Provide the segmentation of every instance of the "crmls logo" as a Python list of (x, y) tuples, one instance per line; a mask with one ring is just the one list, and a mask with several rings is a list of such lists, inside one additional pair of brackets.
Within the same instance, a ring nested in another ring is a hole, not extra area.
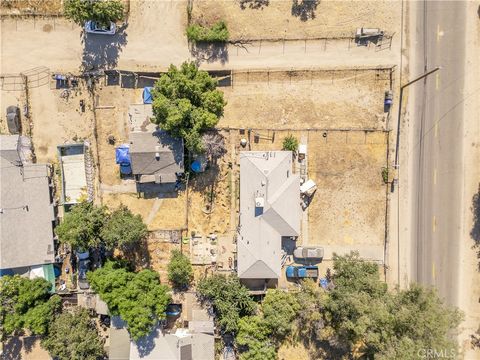
[(453, 349), (420, 349), (417, 353), (418, 357), (422, 359), (454, 359), (456, 354), (455, 350)]

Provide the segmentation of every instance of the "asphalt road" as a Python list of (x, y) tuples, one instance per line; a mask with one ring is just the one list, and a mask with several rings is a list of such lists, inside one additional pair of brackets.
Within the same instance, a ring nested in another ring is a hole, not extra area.
[(458, 283), (460, 260), (459, 244), (461, 240), (463, 168), (463, 103), (464, 99), (466, 10), (467, 6), (465, 2), (419, 1), (410, 3), (417, 8), (415, 58), (410, 60), (414, 65), (410, 72), (411, 79), (437, 66), (441, 66), (441, 70), (411, 86), (409, 90), (409, 96), (414, 98), (415, 105), (410, 117), (413, 122), (413, 142), (410, 146), (413, 163), (412, 171), (411, 212), (412, 255), (411, 253), (412, 280), (427, 285), (435, 286), (442, 297), (450, 304), (456, 305), (458, 301)]

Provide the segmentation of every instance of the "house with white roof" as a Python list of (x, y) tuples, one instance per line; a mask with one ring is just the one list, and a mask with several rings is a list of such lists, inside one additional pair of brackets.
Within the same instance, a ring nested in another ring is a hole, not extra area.
[(261, 282), (275, 284), (281, 273), (281, 257), (282, 237), (298, 237), (300, 233), (300, 220), (301, 216), (300, 199), (300, 176), (292, 172), (292, 151), (245, 151), (240, 153), (240, 221), (237, 240), (237, 269), (239, 278), (247, 285)]

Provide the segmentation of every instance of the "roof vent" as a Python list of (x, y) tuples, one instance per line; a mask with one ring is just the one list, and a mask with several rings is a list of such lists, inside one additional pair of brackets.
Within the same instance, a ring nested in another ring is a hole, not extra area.
[(263, 208), (264, 206), (265, 201), (263, 197), (259, 197), (255, 198), (255, 207), (258, 208)]

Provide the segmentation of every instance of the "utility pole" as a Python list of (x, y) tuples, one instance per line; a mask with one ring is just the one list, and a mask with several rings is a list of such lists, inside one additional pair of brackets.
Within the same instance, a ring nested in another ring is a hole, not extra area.
[(403, 92), (405, 88), (420, 80), (425, 78), (435, 72), (441, 69), (439, 68), (441, 67), (437, 67), (432, 70), (429, 71), (409, 82), (405, 84), (400, 87), (399, 108), (398, 112), (397, 131), (396, 142), (395, 163), (393, 168), (398, 169), (399, 165), (398, 163), (399, 161), (399, 153), (400, 131), (400, 126), (402, 110)]
[[(424, 74), (405, 84), (400, 87), (399, 107), (398, 112), (397, 131), (396, 142), (396, 146), (395, 161), (394, 168), (397, 169), (397, 175), (399, 171), (399, 150), (400, 134), (401, 120), (402, 110), (403, 92), (405, 88), (420, 80), (425, 78), (435, 72), (441, 69), (437, 67), (432, 70), (425, 72)], [(400, 286), (400, 189), (397, 189), (397, 228), (397, 264), (398, 268), (397, 279), (398, 286)], [(395, 178), (392, 184), (392, 193), (395, 180)], [(398, 181), (398, 174), (396, 179)]]

